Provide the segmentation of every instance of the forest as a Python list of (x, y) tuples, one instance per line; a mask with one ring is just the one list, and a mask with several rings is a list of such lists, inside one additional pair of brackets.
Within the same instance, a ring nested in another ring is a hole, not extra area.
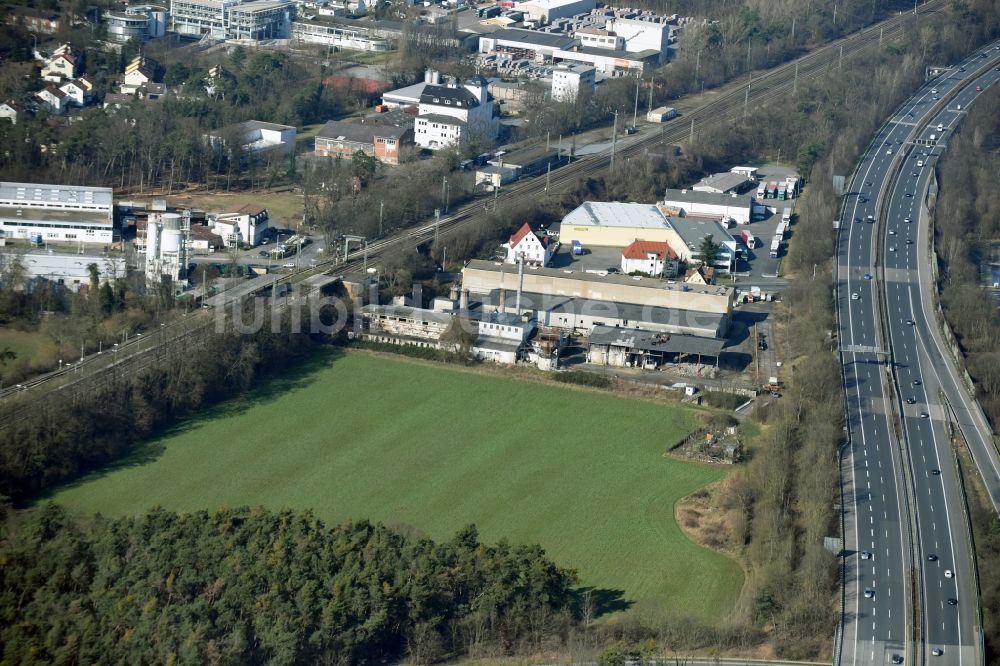
[(539, 547), (480, 543), (475, 526), (466, 527), (447, 542), (435, 543), (414, 533), (361, 521), (329, 527), (308, 513), (240, 508), (180, 515), (160, 510), (115, 520), (73, 517), (57, 506), (49, 505), (7, 521), (0, 549), (0, 641), (4, 663), (164, 663), (379, 664), (409, 656), (417, 664), (431, 663), (459, 653), (475, 654), (484, 644), (498, 644), (508, 649), (531, 644), (565, 626), (573, 615), (575, 573), (553, 564)]

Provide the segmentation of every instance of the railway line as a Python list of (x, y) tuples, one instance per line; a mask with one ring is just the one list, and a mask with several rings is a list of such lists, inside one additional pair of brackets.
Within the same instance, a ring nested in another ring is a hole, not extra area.
[[(770, 70), (750, 74), (745, 82), (739, 81), (726, 85), (712, 100), (661, 126), (645, 125), (636, 134), (622, 137), (616, 144), (615, 159), (619, 161), (643, 156), (658, 146), (686, 142), (706, 128), (733, 120), (760, 108), (784, 95), (800, 81), (808, 81), (904, 33), (911, 22), (940, 11), (946, 0), (928, 0), (911, 13), (897, 15)], [(148, 353), (157, 346), (183, 344), (194, 331), (208, 330), (217, 325), (218, 315), (213, 311), (197, 310), (161, 326), (161, 330), (148, 332), (124, 341), (110, 350), (88, 356), (77, 362), (0, 391), (0, 428), (16, 417), (18, 404), (25, 399), (38, 400), (45, 391), (58, 390), (68, 394), (78, 389), (89, 375), (135, 367), (130, 359), (134, 356), (149, 359)], [(481, 221), (486, 212), (481, 199), (458, 205), (452, 214), (368, 243), (366, 251), (358, 250), (349, 254), (346, 263), (335, 257), (278, 279), (277, 284), (296, 285), (317, 274), (334, 271), (344, 273), (362, 268), (365, 258), (376, 259), (387, 253), (418, 246), (433, 239), (435, 235), (445, 238)], [(579, 178), (611, 168), (611, 156), (608, 152), (582, 157), (569, 156), (569, 162), (549, 175), (523, 179), (503, 188), (492, 201), (495, 211), (524, 198), (564, 194)], [(237, 298), (225, 301), (222, 308), (229, 309)]]

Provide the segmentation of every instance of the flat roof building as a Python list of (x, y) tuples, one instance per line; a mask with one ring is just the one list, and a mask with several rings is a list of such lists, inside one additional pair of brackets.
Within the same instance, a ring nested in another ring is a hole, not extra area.
[(679, 190), (670, 189), (666, 191), (663, 203), (664, 213), (669, 216), (679, 216), (690, 215), (731, 219), (740, 224), (747, 224), (753, 219), (760, 219), (765, 213), (764, 207), (756, 203), (753, 197), (748, 195), (724, 194), (683, 189)]
[(479, 37), (479, 53), (506, 53), (540, 61), (551, 60), (556, 52), (571, 48), (576, 44), (576, 40), (564, 34), (537, 31), (513, 28), (507, 28)]
[(666, 363), (676, 363), (684, 361), (703, 363), (710, 360), (717, 363), (725, 344), (724, 339), (630, 328), (613, 327), (598, 325), (593, 328), (589, 336), (588, 362), (620, 367), (630, 367), (655, 368)]
[(200, 36), (206, 34), (218, 39), (249, 39), (254, 40), (288, 38), (293, 10), (293, 3), (289, 0), (251, 0), (244, 2), (237, 0), (172, 0), (170, 10), (171, 18), (175, 31), (181, 34)]
[(691, 188), (694, 191), (707, 193), (722, 194), (741, 193), (751, 185), (751, 181), (744, 173), (730, 172), (723, 172), (710, 175), (704, 178)]
[(577, 14), (587, 13), (596, 8), (596, 0), (531, 0), (517, 4), (517, 9), (524, 12), (526, 18), (543, 23), (550, 23), (558, 19), (571, 17)]
[(666, 219), (670, 232), (667, 242), (681, 260), (688, 263), (701, 260), (701, 246), (706, 236), (710, 236), (720, 249), (715, 261), (711, 266), (725, 273), (730, 271), (736, 256), (737, 242), (717, 218), (687, 217), (671, 217)]
[(22, 239), (39, 243), (53, 241), (62, 241), (109, 244), (119, 239), (119, 231), (114, 222), (112, 189), (108, 188), (5, 182), (0, 182), (0, 232), (6, 238)]
[(611, 202), (585, 202), (564, 217), (560, 229), (560, 238), (565, 244), (577, 239), (583, 247), (590, 246), (626, 247), (636, 240), (657, 241), (663, 242), (669, 239), (670, 229), (663, 214), (655, 204)]

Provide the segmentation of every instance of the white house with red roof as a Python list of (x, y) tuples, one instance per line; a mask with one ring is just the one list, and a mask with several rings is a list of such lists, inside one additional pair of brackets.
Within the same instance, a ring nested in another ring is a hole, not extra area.
[(624, 274), (641, 273), (656, 277), (665, 273), (669, 276), (675, 275), (677, 270), (677, 256), (670, 248), (666, 242), (635, 240), (622, 251), (621, 269)]
[(80, 72), (81, 56), (68, 45), (64, 45), (54, 53), (52, 57), (46, 60), (41, 72), (41, 77), (46, 81), (58, 83), (65, 79), (72, 79), (78, 76)]
[(506, 263), (516, 264), (521, 261), (528, 265), (547, 266), (556, 249), (555, 244), (548, 235), (540, 235), (533, 232), (528, 224), (524, 223), (510, 238), (508, 242), (502, 246), (507, 249)]

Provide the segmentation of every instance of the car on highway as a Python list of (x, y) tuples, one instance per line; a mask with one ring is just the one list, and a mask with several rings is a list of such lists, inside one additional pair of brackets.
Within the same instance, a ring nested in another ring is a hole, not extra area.
[(872, 599), (874, 597), (875, 593), (874, 589), (870, 587), (866, 587), (865, 589), (864, 587), (864, 597), (868, 599)]
[(938, 92), (939, 91), (935, 88), (932, 88), (930, 92), (933, 94), (937, 94)]
[(906, 324), (911, 326), (915, 325), (915, 324), (914, 320), (910, 319), (908, 319), (904, 321)]
[(957, 605), (958, 601), (956, 598), (948, 598), (947, 602), (948, 604), (953, 606)]
[(934, 562), (938, 560), (938, 556), (935, 554), (928, 554), (926, 559), (930, 562)]
[(982, 92), (982, 87), (979, 85), (977, 85), (976, 88), (976, 92)]
[(870, 223), (874, 223), (875, 219), (874, 220), (874, 215), (867, 215), (866, 220)]
[(855, 292), (851, 294), (851, 299), (854, 300), (859, 300), (860, 298), (859, 294), (856, 292)]
[(923, 419), (929, 418), (929, 416), (928, 412), (924, 411), (921, 411), (919, 414), (920, 418), (925, 418)]
[(873, 277), (870, 273), (866, 273), (863, 275), (863, 279), (867, 281), (871, 281), (873, 278)]
[(914, 172), (916, 171), (910, 173), (912, 177), (917, 177), (919, 176), (918, 172)]
[(920, 379), (914, 379), (912, 383), (913, 386), (920, 386), (922, 383)]
[(909, 238), (908, 237), (905, 241), (905, 242), (907, 245), (911, 245), (913, 244), (913, 240)]
[(902, 655), (897, 654), (893, 654), (891, 658), (891, 663), (896, 664), (902, 664), (904, 660)]
[(952, 570), (948, 569), (946, 569), (944, 573), (945, 577), (949, 579), (953, 578), (954, 574)]
[(934, 656), (939, 656), (943, 655), (943, 649), (939, 648), (936, 648), (932, 649), (931, 654)]
[(890, 234), (888, 235), (896, 235), (897, 232), (893, 229), (890, 229), (888, 233)]
[(860, 556), (862, 560), (871, 560), (872, 558), (872, 553), (868, 551), (860, 551)]
[(904, 192), (904, 197), (909, 198), (913, 197), (912, 196), (912, 193), (906, 192), (905, 194)]
[(939, 476), (941, 473), (942, 472), (938, 469), (932, 469), (931, 472), (931, 474), (935, 476)]
[(908, 218), (904, 218), (904, 223), (908, 224), (912, 222), (911, 218), (907, 217)]
[(890, 148), (886, 150), (886, 154), (888, 155), (892, 155), (893, 153), (892, 149)]
[(296, 264), (293, 262), (288, 262), (284, 264), (283, 265), (284, 268), (295, 268)]
[(896, 248), (895, 246), (891, 246), (888, 248), (889, 252), (896, 252)]
[(907, 397), (905, 401), (907, 404), (911, 404), (911, 405), (916, 403), (916, 400), (912, 397)]

